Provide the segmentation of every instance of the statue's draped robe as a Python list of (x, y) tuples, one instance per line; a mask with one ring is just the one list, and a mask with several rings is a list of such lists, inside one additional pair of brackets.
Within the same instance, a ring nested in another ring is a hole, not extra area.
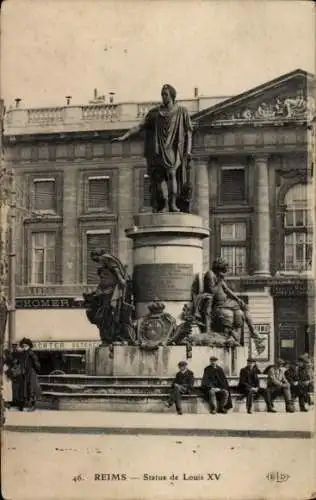
[(149, 111), (144, 121), (145, 137), (145, 148), (144, 155), (147, 161), (149, 176), (155, 178), (160, 181), (167, 180), (168, 174), (173, 169), (177, 170), (178, 189), (181, 189), (184, 183), (187, 182), (186, 175), (186, 160), (188, 133), (192, 131), (192, 125), (188, 111), (185, 107), (175, 104), (171, 110), (166, 109), (161, 106), (156, 107)]

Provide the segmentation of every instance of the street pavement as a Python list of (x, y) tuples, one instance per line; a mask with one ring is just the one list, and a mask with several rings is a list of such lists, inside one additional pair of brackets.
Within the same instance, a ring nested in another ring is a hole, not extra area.
[[(199, 500), (222, 499), (239, 500), (306, 499), (315, 497), (316, 486), (314, 481), (315, 457), (312, 439), (291, 439), (194, 436), (158, 435), (129, 435), (58, 433), (42, 432), (43, 425), (38, 425), (38, 432), (14, 432), (4, 429), (2, 439), (2, 493), (4, 498), (12, 500), (86, 499), (123, 500)], [(109, 426), (122, 425), (158, 425), (163, 415), (103, 414), (62, 412), (57, 414), (51, 412), (31, 414), (11, 414), (8, 420), (17, 424), (24, 420), (34, 424), (46, 420), (50, 423), (56, 421), (66, 427), (75, 423), (91, 425), (91, 418), (99, 425)], [(219, 428), (226, 415), (207, 419), (187, 415), (187, 426), (196, 420), (196, 427), (211, 426)], [(288, 419), (287, 428), (301, 427), (296, 417), (280, 415), (278, 421), (273, 414), (271, 419), (260, 418), (266, 427)], [(185, 429), (184, 419), (171, 415), (168, 419), (168, 427)], [(250, 418), (240, 419), (240, 415), (229, 415), (232, 427), (232, 417), (240, 422), (235, 426), (240, 428), (242, 420), (252, 426)], [(309, 424), (304, 415), (308, 429)]]
[(7, 411), (5, 429), (14, 432), (23, 432), (95, 434), (167, 435), (216, 436), (231, 436), (273, 438), (310, 438), (315, 428), (315, 413), (312, 409), (306, 413), (297, 412), (292, 414), (258, 412), (250, 415), (246, 413), (233, 413), (212, 415), (208, 414), (188, 414), (180, 415), (174, 414), (114, 412), (82, 411), (54, 411), (46, 410), (31, 412)]

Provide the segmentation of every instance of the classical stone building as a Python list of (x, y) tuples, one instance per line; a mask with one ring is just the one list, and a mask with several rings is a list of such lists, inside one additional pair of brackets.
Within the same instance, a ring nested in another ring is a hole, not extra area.
[[(314, 301), (312, 279), (313, 246), (312, 161), (313, 77), (302, 70), (296, 70), (239, 95), (227, 98), (200, 98), (197, 92), (194, 98), (183, 102), (189, 109), (194, 125), (193, 153), (194, 167), (192, 174), (194, 189), (193, 211), (202, 216), (206, 227), (210, 228), (212, 237), (204, 243), (204, 265), (206, 270), (215, 256), (222, 255), (228, 260), (230, 267), (230, 285), (246, 297), (254, 320), (266, 338), (266, 349), (259, 360), (264, 366), (278, 356), (291, 359), (312, 348), (314, 325)], [(143, 153), (143, 138), (139, 136), (123, 143), (110, 142), (112, 138), (136, 123), (156, 103), (116, 104), (112, 98), (110, 103), (98, 102), (87, 105), (40, 109), (17, 108), (7, 111), (5, 125), (6, 160), (15, 170), (17, 191), (17, 288), (16, 337), (31, 336), (48, 361), (53, 350), (63, 367), (82, 362), (90, 369), (99, 334), (87, 321), (79, 299), (84, 291), (94, 287), (96, 279), (95, 268), (88, 255), (94, 247), (103, 247), (116, 255), (133, 271), (131, 242), (125, 235), (125, 229), (133, 225), (133, 215), (149, 210), (148, 181)], [(46, 366), (56, 368), (56, 361)]]

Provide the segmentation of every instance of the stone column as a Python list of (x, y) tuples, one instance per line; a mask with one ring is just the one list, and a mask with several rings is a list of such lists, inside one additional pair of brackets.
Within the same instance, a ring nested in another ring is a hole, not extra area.
[[(198, 214), (202, 219), (204, 228), (209, 230), (210, 223), (210, 219), (209, 215), (210, 209), (209, 197), (210, 199), (209, 185), (208, 158), (202, 159), (197, 159), (195, 167), (196, 171), (196, 198), (197, 204)], [(209, 269), (210, 253), (210, 241), (209, 237), (203, 240), (203, 273)]]
[(171, 314), (180, 323), (183, 307), (191, 301), (193, 284), (195, 279), (202, 280), (203, 250), (202, 241), (208, 237), (209, 231), (203, 227), (201, 217), (192, 214), (172, 212), (174, 213), (160, 213), (156, 214), (146, 213), (139, 214), (134, 217), (134, 225), (126, 231), (126, 236), (133, 241), (133, 256), (134, 270), (133, 277), (137, 319), (148, 314), (147, 306), (154, 300), (160, 299), (165, 305), (165, 312)]
[(254, 199), (255, 203), (254, 212), (255, 213), (252, 238), (253, 236), (254, 262), (254, 274), (262, 276), (270, 276), (270, 222), (269, 201), (268, 156), (260, 156), (254, 158), (255, 170), (255, 195)]

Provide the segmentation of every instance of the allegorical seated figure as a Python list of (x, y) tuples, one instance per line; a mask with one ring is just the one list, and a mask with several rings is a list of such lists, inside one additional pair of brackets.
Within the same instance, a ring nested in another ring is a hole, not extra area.
[(99, 329), (101, 339), (103, 343), (109, 343), (115, 340), (121, 328), (122, 322), (122, 313), (131, 300), (131, 293), (129, 289), (129, 278), (124, 267), (118, 259), (112, 255), (107, 253), (103, 250), (96, 250), (91, 253), (91, 259), (101, 265), (97, 271), (99, 279), (99, 284), (96, 290), (91, 293), (84, 294), (86, 313), (90, 322), (96, 325)]
[(256, 331), (253, 324), (246, 305), (228, 286), (225, 280), (228, 264), (223, 258), (218, 258), (213, 262), (212, 269), (205, 274), (204, 279), (204, 293), (201, 295), (199, 309), (205, 323), (206, 332), (214, 331), (222, 333), (228, 339), (232, 339), (239, 341), (235, 333), (243, 327), (245, 321), (247, 325), (251, 336), (259, 341), (260, 337)]

